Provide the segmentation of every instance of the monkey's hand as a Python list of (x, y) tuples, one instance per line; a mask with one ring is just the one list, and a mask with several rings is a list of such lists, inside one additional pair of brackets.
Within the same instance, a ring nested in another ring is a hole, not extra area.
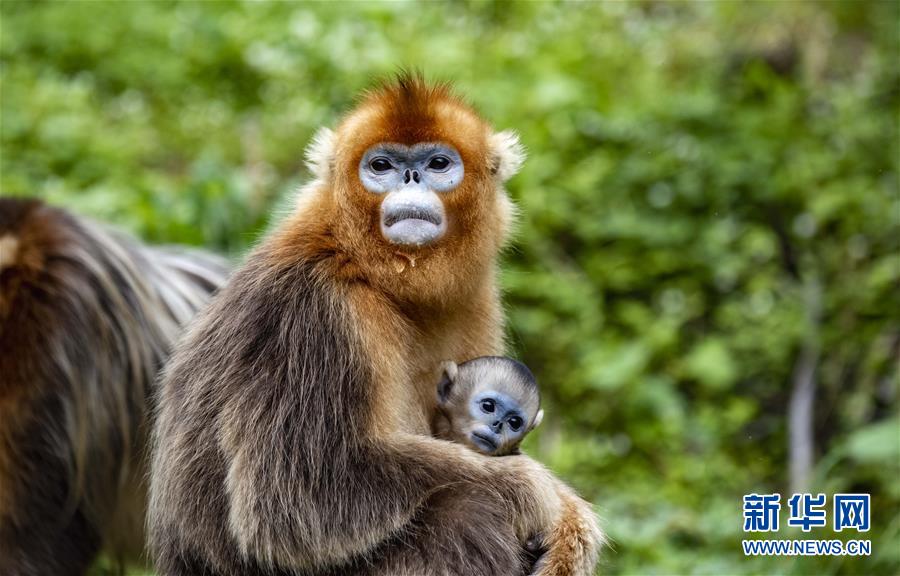
[(534, 539), (536, 534), (542, 534), (542, 541), (537, 547), (545, 551), (533, 569), (534, 576), (588, 576), (593, 574), (600, 548), (605, 540), (591, 505), (580, 498), (569, 488), (539, 463), (526, 456), (515, 456), (501, 459), (491, 459), (491, 464), (498, 463), (506, 469), (504, 473), (507, 478), (515, 478), (530, 485), (514, 487), (517, 495), (511, 498), (516, 530), (522, 544)]
[(562, 506), (561, 513), (551, 530), (543, 536), (542, 548), (545, 552), (538, 560), (532, 571), (532, 576), (589, 576), (593, 574), (598, 560), (599, 550), (606, 542), (605, 536), (599, 526), (599, 522), (590, 505), (579, 497), (569, 488), (560, 482), (558, 488)]
[[(416, 446), (414, 453), (421, 458), (434, 449), (438, 450), (443, 462), (448, 463), (447, 468), (459, 472), (491, 494), (498, 496), (507, 506), (508, 515), (519, 541), (524, 548), (531, 539), (533, 557), (537, 562), (532, 569), (534, 576), (589, 576), (593, 574), (599, 551), (605, 540), (597, 519), (590, 504), (583, 500), (540, 463), (525, 455), (512, 456), (501, 458), (487, 458), (454, 444), (434, 439), (405, 435), (399, 445), (405, 447)], [(428, 457), (423, 463), (433, 461)]]

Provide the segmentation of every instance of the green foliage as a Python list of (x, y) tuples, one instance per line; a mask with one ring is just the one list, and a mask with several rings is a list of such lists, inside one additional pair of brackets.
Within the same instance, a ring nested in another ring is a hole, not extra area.
[[(500, 128), (516, 128), (531, 156), (509, 189), (523, 211), (517, 239), (506, 257), (503, 276), (513, 348), (537, 373), (547, 399), (547, 423), (529, 439), (530, 449), (597, 504), (615, 544), (605, 559), (605, 574), (895, 574), (900, 572), (900, 437), (898, 368), (900, 255), (898, 3), (505, 3), (501, 2), (407, 3), (66, 3), (6, 1), (0, 4), (2, 76), (2, 194), (35, 195), (130, 229), (151, 241), (202, 244), (238, 255), (249, 247), (306, 175), (301, 152), (318, 125), (333, 124), (359, 91), (401, 66), (422, 68), (430, 78), (451, 79)], [(786, 415), (793, 374), (804, 341), (817, 343), (816, 490), (873, 493), (873, 556), (863, 558), (746, 559), (741, 553), (741, 495), (752, 492), (788, 492)], [(810, 314), (809, 286), (822, 286), (821, 314)]]

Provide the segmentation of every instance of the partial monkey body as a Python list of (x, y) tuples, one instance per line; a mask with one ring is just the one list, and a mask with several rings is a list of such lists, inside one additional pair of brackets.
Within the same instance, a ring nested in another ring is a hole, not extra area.
[(215, 256), (184, 248), (147, 246), (130, 237), (35, 199), (0, 198), (0, 574), (7, 576), (84, 575), (102, 547), (113, 560), (142, 559), (146, 500), (147, 448), (156, 375), (186, 323), (228, 277), (228, 263)]

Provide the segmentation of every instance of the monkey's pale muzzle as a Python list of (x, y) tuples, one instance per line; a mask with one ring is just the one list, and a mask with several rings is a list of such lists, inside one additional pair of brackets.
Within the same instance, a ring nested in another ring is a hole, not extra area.
[(435, 243), (444, 236), (447, 227), (443, 204), (437, 194), (429, 190), (424, 190), (420, 187), (408, 187), (388, 194), (381, 205), (381, 232), (389, 242), (408, 247), (422, 247)]

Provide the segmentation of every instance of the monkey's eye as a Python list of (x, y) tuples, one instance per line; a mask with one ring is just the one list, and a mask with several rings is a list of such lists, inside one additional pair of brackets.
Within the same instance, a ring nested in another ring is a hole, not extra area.
[(449, 167), (450, 163), (450, 159), (445, 156), (435, 156), (429, 161), (428, 166), (429, 169), (437, 171), (441, 171), (445, 170)]
[(369, 165), (371, 169), (377, 172), (385, 172), (391, 169), (393, 166), (390, 161), (386, 158), (382, 157), (377, 157), (370, 161)]
[(513, 431), (518, 431), (524, 423), (522, 419), (514, 416), (508, 420), (508, 424)]
[(495, 402), (491, 399), (486, 399), (481, 401), (481, 407), (484, 412), (489, 413), (493, 413), (495, 410)]

